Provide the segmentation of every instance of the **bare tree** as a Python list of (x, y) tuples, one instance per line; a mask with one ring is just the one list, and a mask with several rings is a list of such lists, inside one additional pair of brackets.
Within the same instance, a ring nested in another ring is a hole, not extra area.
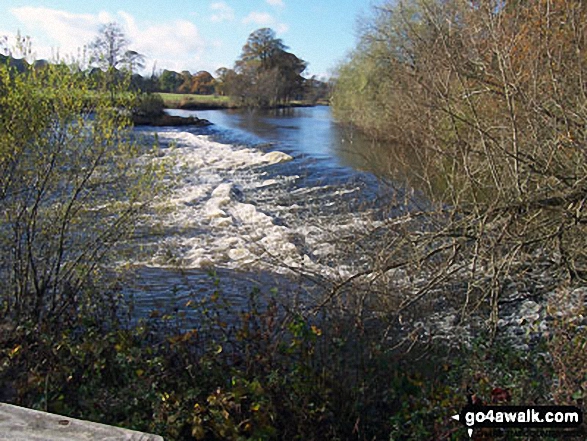
[[(331, 299), (340, 295), (352, 284), (380, 281), (380, 300), (395, 314), (403, 314), (414, 306), (434, 305), (439, 295), (451, 298), (463, 319), (475, 311), (485, 310), (496, 325), (502, 305), (512, 302), (508, 295), (517, 292), (517, 298), (538, 297), (558, 287), (586, 281), (587, 269), (585, 234), (587, 197), (585, 147), (587, 115), (585, 111), (585, 20), (587, 12), (584, 2), (565, 0), (554, 2), (484, 2), (408, 0), (387, 3), (377, 8), (372, 23), (365, 27), (358, 49), (341, 68), (334, 98), (336, 114), (377, 136), (395, 141), (391, 173), (402, 163), (413, 172), (409, 184), (425, 192), (432, 204), (420, 213), (389, 223), (380, 253), (373, 257), (372, 267), (335, 287)], [(398, 277), (398, 269), (411, 274), (408, 284)]]
[(119, 24), (115, 22), (110, 22), (100, 28), (98, 36), (92, 42), (89, 46), (90, 56), (90, 63), (104, 70), (118, 69), (121, 67), (127, 67), (132, 73), (135, 69), (144, 67), (144, 56), (135, 51), (128, 49), (130, 43), (124, 32)]

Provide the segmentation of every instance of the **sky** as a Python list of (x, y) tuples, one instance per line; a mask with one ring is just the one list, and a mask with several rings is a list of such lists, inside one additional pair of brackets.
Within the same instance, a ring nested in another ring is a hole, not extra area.
[(129, 48), (143, 54), (146, 60), (144, 74), (165, 69), (181, 72), (187, 70), (193, 73), (204, 69), (213, 74), (220, 67), (232, 67), (250, 33), (262, 27), (271, 27), (295, 55), (309, 63), (305, 75), (329, 76), (335, 67), (355, 45), (357, 17), (368, 13), (372, 0), (177, 0), (170, 1), (134, 0), (98, 0), (87, 2), (76, 0), (0, 0), (0, 36), (6, 36), (12, 42), (17, 31), (31, 38), (33, 51), (37, 59), (53, 59), (57, 53), (62, 58), (79, 56), (81, 49), (97, 36), (102, 25), (116, 21), (122, 28), (130, 42)]

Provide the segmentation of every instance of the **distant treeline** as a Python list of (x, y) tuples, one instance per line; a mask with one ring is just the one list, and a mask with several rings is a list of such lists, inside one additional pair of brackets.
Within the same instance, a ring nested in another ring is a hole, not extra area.
[[(291, 53), (286, 51), (287, 47), (275, 35), (274, 31), (268, 28), (263, 28), (252, 33), (246, 43), (240, 56), (233, 69), (222, 67), (215, 72), (215, 76), (204, 70), (193, 73), (188, 71), (176, 72), (168, 69), (145, 76), (133, 72), (133, 67), (121, 62), (101, 65), (80, 69), (79, 74), (91, 79), (93, 85), (116, 83), (120, 84), (130, 78), (130, 88), (135, 91), (151, 93), (158, 92), (189, 94), (230, 96), (233, 101), (239, 105), (254, 107), (268, 107), (287, 103), (293, 100), (313, 103), (328, 101), (330, 94), (330, 84), (315, 77), (307, 78), (301, 76), (308, 64)], [(20, 72), (26, 71), (29, 64), (25, 59), (0, 55), (0, 63), (8, 63)], [(50, 63), (45, 60), (36, 60), (33, 67), (42, 68)], [(137, 56), (136, 52), (126, 51)]]
[[(0, 65), (4, 65), (8, 64), (14, 67), (17, 71), (22, 73), (26, 71), (30, 65), (25, 59), (21, 58), (16, 58), (0, 54)], [(36, 68), (40, 68), (46, 66), (49, 62), (46, 60), (37, 60), (32, 64)]]

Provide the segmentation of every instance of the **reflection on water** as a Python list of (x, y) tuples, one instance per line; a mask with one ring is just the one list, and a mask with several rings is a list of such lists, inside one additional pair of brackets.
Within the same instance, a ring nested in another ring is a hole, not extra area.
[[(338, 124), (333, 120), (330, 108), (325, 105), (316, 107), (262, 110), (220, 110), (198, 111), (168, 110), (169, 114), (185, 116), (192, 115), (209, 120), (221, 131), (226, 141), (247, 140), (252, 144), (270, 143), (279, 145), (279, 149), (288, 153), (295, 157), (306, 156), (318, 159), (321, 168), (348, 168), (359, 171), (372, 173), (380, 178), (393, 179), (394, 170), (392, 156), (394, 145), (372, 140), (352, 128)], [(229, 129), (228, 134), (225, 129)]]

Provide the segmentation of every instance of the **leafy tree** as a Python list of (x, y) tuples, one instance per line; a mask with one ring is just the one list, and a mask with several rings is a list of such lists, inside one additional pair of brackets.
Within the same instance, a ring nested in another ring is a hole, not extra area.
[(269, 28), (263, 28), (252, 32), (243, 48), (240, 57), (236, 62), (234, 71), (236, 76), (231, 77), (230, 94), (248, 105), (264, 107), (276, 105), (280, 102), (286, 102), (302, 92), (304, 80), (301, 75), (306, 67), (306, 63), (293, 54), (286, 51), (287, 47), (283, 43), (281, 39), (277, 38), (274, 31)]
[(166, 92), (173, 93), (177, 91), (184, 81), (181, 74), (173, 71), (164, 70), (162, 74), (160, 75), (159, 80), (159, 87), (161, 91)]
[(222, 67), (216, 70), (215, 92), (223, 96), (227, 95), (231, 95), (233, 96), (237, 95), (233, 90), (238, 80), (237, 79), (238, 75), (234, 70), (224, 67)]
[(205, 71), (198, 71), (192, 78), (192, 82), (191, 91), (192, 93), (208, 95), (214, 93), (215, 81), (213, 76), (209, 72)]
[(246, 43), (243, 47), (239, 59), (236, 63), (236, 70), (239, 71), (252, 64), (260, 64), (260, 70), (268, 70), (275, 66), (275, 57), (278, 53), (286, 50), (287, 48), (283, 43), (281, 39), (277, 38), (275, 32), (269, 28), (261, 28), (251, 33), (248, 38)]
[(300, 96), (303, 92), (305, 80), (301, 75), (306, 68), (307, 63), (291, 53), (280, 50), (274, 56), (272, 60), (275, 65), (274, 67), (278, 72), (279, 79), (278, 94), (278, 99), (282, 101), (287, 102)]
[(304, 99), (310, 102), (315, 103), (319, 101), (327, 101), (330, 97), (330, 87), (329, 83), (319, 79), (315, 75), (308, 79), (304, 83)]
[(182, 71), (180, 75), (182, 80), (182, 81), (181, 85), (176, 89), (180, 93), (190, 93), (192, 88), (193, 78), (190, 72), (186, 70), (187, 71)]
[(0, 208), (0, 317), (18, 323), (23, 321), (61, 323), (75, 320), (82, 313), (104, 312), (103, 302), (109, 301), (107, 279), (101, 277), (109, 266), (109, 258), (130, 232), (148, 200), (144, 185), (150, 185), (151, 173), (134, 161), (138, 151), (130, 138), (128, 117), (117, 109), (131, 106), (134, 98), (123, 83), (113, 94), (94, 92), (90, 95), (88, 82), (75, 65), (51, 64), (40, 70), (28, 69), (19, 75), (11, 66), (0, 66)]
[(123, 63), (124, 67), (132, 73), (136, 72), (136, 71), (145, 68), (145, 59), (143, 55), (135, 51), (131, 50), (127, 50), (124, 55), (124, 59)]

